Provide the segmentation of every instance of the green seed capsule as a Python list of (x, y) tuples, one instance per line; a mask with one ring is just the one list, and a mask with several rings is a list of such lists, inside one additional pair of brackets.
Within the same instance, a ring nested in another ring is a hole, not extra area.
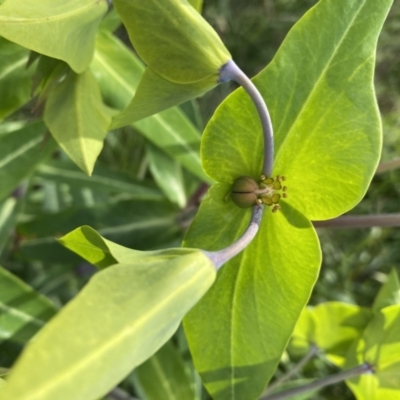
[(257, 195), (253, 192), (260, 188), (253, 178), (245, 176), (243, 176), (236, 179), (232, 186), (232, 190), (231, 195), (233, 202), (239, 207), (244, 208), (248, 208), (258, 204), (258, 200)]

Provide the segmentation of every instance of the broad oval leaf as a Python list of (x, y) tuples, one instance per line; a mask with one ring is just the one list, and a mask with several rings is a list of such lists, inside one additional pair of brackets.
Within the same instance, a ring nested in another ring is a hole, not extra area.
[(140, 56), (150, 68), (165, 79), (177, 83), (192, 83), (200, 81), (214, 75), (217, 81), (219, 69), (231, 58), (229, 53), (214, 30), (186, 0), (147, 0), (144, 4), (143, 0), (114, 0), (114, 5), (128, 31), (131, 42)]
[[(302, 309), (308, 301), (312, 287), (317, 278), (321, 258), (317, 236), (310, 222), (298, 212), (285, 205), (282, 211), (275, 214), (268, 212), (264, 215), (260, 229), (255, 239), (245, 250), (221, 268), (216, 282), (207, 294), (184, 319), (184, 325), (195, 365), (207, 389), (215, 399), (227, 399), (246, 400), (258, 398), (274, 372)], [(197, 246), (206, 250), (217, 250), (229, 245), (244, 232), (250, 216), (249, 211), (245, 213), (230, 201), (222, 201), (229, 189), (228, 185), (219, 184), (212, 187), (201, 205), (199, 212), (186, 237), (185, 246)]]
[(48, 56), (66, 61), (75, 72), (79, 73), (84, 71), (89, 65), (93, 56), (96, 30), (107, 9), (107, 0), (42, 0), (38, 2), (34, 0), (6, 0), (0, 6), (0, 35), (22, 46)]
[(346, 382), (358, 400), (396, 400), (399, 398), (400, 386), (400, 364), (398, 355), (400, 354), (400, 305), (394, 305), (385, 308), (377, 312), (365, 330), (362, 337), (352, 346), (347, 355), (346, 369), (351, 368), (366, 362), (372, 365), (374, 369), (374, 373), (361, 375)]
[(375, 299), (372, 307), (373, 311), (378, 311), (388, 306), (397, 304), (400, 305), (400, 285), (398, 276), (396, 270), (393, 268), (387, 277), (387, 280), (381, 288), (377, 295)]
[(96, 160), (103, 146), (103, 140), (106, 135), (110, 120), (110, 116), (102, 102), (100, 90), (96, 80), (89, 69), (81, 74), (69, 73), (64, 80), (55, 87), (51, 92), (47, 101), (44, 116), (44, 120), (53, 136), (60, 146), (79, 167), (90, 176)]
[(134, 367), (140, 364), (153, 354), (172, 336), (186, 312), (198, 301), (215, 280), (215, 269), (213, 264), (201, 251), (193, 249), (177, 249), (177, 254), (172, 257), (153, 256), (137, 258), (129, 263), (117, 264), (97, 273), (77, 297), (68, 304), (36, 337), (34, 342), (30, 343), (13, 369), (6, 386), (0, 393), (0, 400), (31, 400), (35, 398), (43, 400), (53, 400), (59, 398), (65, 398), (77, 400), (94, 400), (105, 394), (127, 375)]
[[(288, 189), (288, 203), (312, 220), (321, 220), (335, 217), (354, 207), (364, 195), (378, 163), (381, 147), (381, 125), (373, 87), (373, 73), (377, 38), (393, 0), (356, 0), (326, 0), (320, 2), (306, 14), (291, 30), (273, 60), (254, 80), (269, 108), (275, 129), (275, 162), (273, 174), (286, 176)], [(212, 178), (221, 182), (231, 182), (239, 176), (248, 175), (258, 178), (261, 173), (263, 157), (263, 139), (257, 114), (246, 93), (240, 89), (235, 92), (220, 106), (206, 129), (202, 146), (202, 158), (205, 171)]]
[(304, 347), (305, 341), (308, 345), (315, 344), (319, 349), (323, 350), (329, 360), (336, 365), (342, 366), (345, 362), (346, 354), (351, 344), (360, 337), (372, 317), (372, 313), (370, 309), (364, 308), (349, 304), (337, 302), (327, 302), (314, 307), (310, 307), (304, 310), (301, 315), (293, 333), (291, 346), (295, 351), (297, 347)]

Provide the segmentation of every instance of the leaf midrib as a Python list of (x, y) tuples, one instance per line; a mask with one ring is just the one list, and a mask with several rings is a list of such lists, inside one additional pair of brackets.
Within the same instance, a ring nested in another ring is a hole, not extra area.
[(40, 136), (34, 139), (33, 139), (17, 149), (13, 152), (10, 153), (0, 161), (0, 169), (4, 168), (5, 166), (13, 161), (18, 157), (32, 149), (34, 147), (42, 141), (42, 137)]
[(186, 283), (181, 285), (175, 290), (170, 293), (169, 297), (167, 297), (151, 310), (142, 314), (142, 318), (139, 318), (137, 323), (132, 326), (129, 326), (119, 332), (111, 339), (103, 342), (103, 345), (97, 347), (95, 352), (86, 357), (81, 362), (73, 363), (74, 367), (57, 378), (53, 378), (51, 382), (47, 381), (48, 385), (37, 390), (36, 393), (30, 392), (29, 397), (30, 400), (39, 399), (54, 388), (56, 387), (62, 382), (69, 379), (73, 382), (73, 376), (79, 374), (81, 370), (87, 366), (92, 364), (93, 361), (99, 359), (103, 353), (106, 353), (109, 349), (119, 345), (120, 342), (124, 341), (126, 337), (131, 335), (136, 331), (140, 330), (140, 327), (144, 325), (163, 308), (169, 305), (174, 299), (180, 295), (184, 288), (191, 286), (194, 281), (198, 280), (198, 276), (204, 274), (201, 267), (198, 272), (193, 275)]
[(304, 110), (308, 105), (317, 89), (321, 81), (327, 72), (332, 61), (335, 57), (338, 51), (350, 30), (352, 29), (354, 22), (358, 17), (366, 3), (366, 0), (363, 0), (363, 2), (348, 25), (338, 43), (324, 67), (303, 104), (294, 120), (293, 121), (278, 150), (275, 157), (276, 161), (279, 155), (279, 154), (284, 147), (286, 142), (292, 133), (293, 130), (300, 118)]

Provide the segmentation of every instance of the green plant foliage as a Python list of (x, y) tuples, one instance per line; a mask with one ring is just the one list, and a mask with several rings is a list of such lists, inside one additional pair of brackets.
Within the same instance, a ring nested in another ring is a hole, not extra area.
[(103, 142), (110, 121), (110, 117), (102, 102), (100, 90), (96, 81), (89, 69), (80, 75), (71, 72), (65, 79), (52, 90), (47, 101), (44, 116), (44, 120), (53, 136), (60, 146), (79, 167), (90, 176), (96, 160), (103, 146)]
[(15, 198), (11, 197), (0, 202), (0, 254), (1, 254), (6, 244), (10, 240), (10, 235), (15, 224), (16, 215), (17, 201)]
[[(263, 219), (261, 229), (254, 241), (246, 250), (225, 266), (214, 286), (186, 320), (185, 327), (196, 366), (207, 388), (216, 399), (252, 399), (258, 396), (273, 373), (302, 308), (307, 301), (316, 278), (320, 260), (317, 240), (308, 219), (322, 219), (333, 218), (354, 206), (365, 193), (379, 158), (381, 142), (381, 129), (372, 83), (375, 49), (378, 35), (392, 2), (368, 0), (355, 2), (327, 0), (320, 2), (301, 19), (290, 32), (271, 64), (253, 80), (268, 104), (276, 130), (276, 158), (274, 174), (287, 176), (288, 199), (282, 202), (282, 210), (274, 215), (268, 210)], [(240, 176), (247, 175), (259, 180), (263, 158), (262, 136), (256, 112), (245, 93), (239, 89), (219, 107), (204, 134), (202, 148), (203, 165), (207, 174), (221, 184), (210, 192), (187, 236), (186, 245), (211, 250), (229, 244), (244, 231), (250, 213), (236, 208), (230, 201), (224, 201), (233, 181)], [(205, 350), (210, 342), (214, 344), (211, 351)], [(359, 45), (354, 52), (355, 43)]]
[(131, 42), (138, 53), (150, 69), (165, 79), (172, 82), (184, 84), (198, 82), (212, 76), (218, 81), (218, 70), (232, 58), (214, 30), (186, 0), (166, 0), (162, 2), (155, 0), (148, 0), (145, 5), (141, 0), (115, 0), (114, 5), (128, 31)]
[(0, 120), (14, 111), (30, 99), (30, 78), (32, 74), (31, 70), (26, 69), (26, 64), (28, 60), (28, 50), (23, 48), (0, 37), (0, 57), (1, 61), (0, 68)]
[(55, 147), (54, 141), (49, 138), (45, 139), (45, 125), (41, 122), (37, 122), (27, 125), (17, 130), (4, 134), (0, 135), (0, 200), (9, 195), (12, 190), (16, 188), (21, 181), (29, 176), (41, 162), (47, 159)]
[(149, 168), (155, 180), (159, 186), (164, 192), (167, 198), (172, 202), (177, 204), (181, 208), (185, 207), (187, 200), (185, 190), (183, 171), (181, 165), (156, 147), (153, 145), (149, 144), (146, 146), (147, 152), (147, 159), (149, 163)]
[[(295, 210), (284, 204), (283, 211), (275, 214), (266, 213), (256, 238), (246, 249), (221, 269), (217, 281), (203, 299), (183, 321), (196, 368), (214, 399), (249, 399), (256, 398), (262, 391), (268, 378), (274, 371), (302, 308), (309, 298), (310, 291), (317, 277), (320, 260), (320, 254), (317, 237), (309, 221)], [(246, 228), (250, 214), (232, 203), (222, 201), (229, 190), (229, 185), (217, 184), (210, 189), (186, 238), (185, 245), (195, 245), (208, 250), (217, 250), (231, 244)]]
[(147, 184), (143, 182), (139, 182), (121, 172), (114, 172), (107, 168), (97, 165), (92, 175), (89, 177), (78, 169), (71, 163), (67, 161), (58, 160), (40, 164), (35, 173), (35, 177), (41, 178), (45, 180), (68, 184), (72, 188), (90, 189), (97, 192), (116, 193), (122, 193), (126, 195), (130, 195), (130, 199), (145, 200), (162, 200), (165, 196), (153, 185)]
[[(144, 70), (143, 64), (119, 39), (108, 33), (102, 32), (98, 35), (95, 56), (91, 68), (99, 83), (106, 105), (121, 110), (127, 106), (134, 95)], [(200, 134), (179, 108), (174, 108), (132, 124), (143, 136), (180, 163), (184, 167), (202, 180), (209, 181), (202, 168), (199, 155), (200, 141)]]
[(52, 262), (61, 263), (70, 263), (80, 261), (70, 252), (65, 250), (56, 242), (55, 238), (74, 229), (82, 223), (94, 226), (103, 235), (126, 246), (148, 250), (165, 246), (175, 239), (181, 239), (180, 230), (176, 223), (176, 209), (169, 204), (159, 201), (141, 200), (126, 200), (122, 201), (110, 201), (95, 206), (91, 205), (84, 207), (74, 207), (55, 213), (39, 215), (35, 218), (23, 223), (18, 224), (17, 229), (18, 235), (25, 240), (20, 243), (19, 253), (28, 259), (41, 260), (46, 263)]
[(39, 4), (36, 0), (5, 0), (0, 7), (0, 35), (13, 42), (47, 56), (63, 60), (68, 63), (75, 72), (82, 73), (89, 65), (93, 56), (96, 31), (101, 20), (107, 10), (107, 0), (73, 0), (66, 2), (62, 0), (41, 0)]
[(400, 352), (400, 305), (394, 305), (385, 308), (377, 312), (365, 330), (362, 337), (352, 346), (348, 353), (346, 367), (350, 368), (365, 362), (370, 363), (374, 368), (374, 373), (361, 375), (346, 382), (358, 400), (397, 400), (399, 397), (400, 383), (399, 379), (400, 371), (400, 365), (398, 356)]
[(141, 399), (146, 400), (194, 400), (196, 396), (190, 380), (185, 369), (185, 366), (181, 356), (173, 344), (169, 341), (154, 355), (136, 369), (132, 375), (132, 378), (139, 393)]
[[(36, 336), (35, 341), (29, 345), (13, 369), (6, 387), (0, 394), (0, 400), (40, 398), (42, 400), (52, 400), (63, 397), (78, 400), (94, 400), (108, 392), (112, 388), (135, 367), (147, 359), (165, 343), (177, 329), (182, 318), (207, 290), (215, 279), (215, 268), (211, 261), (198, 249), (174, 249), (154, 255), (136, 251), (131, 251), (128, 263), (116, 264), (97, 273), (79, 295), (75, 298)], [(75, 237), (73, 233), (62, 239), (63, 244), (68, 244), (71, 239), (76, 247)], [(77, 230), (78, 236), (83, 237), (87, 229)], [(32, 362), (41, 367), (32, 370)], [(90, 249), (88, 257), (94, 255)], [(86, 240), (92, 241), (93, 235)], [(98, 242), (92, 244), (96, 247)]]
[(372, 313), (370, 309), (344, 303), (336, 302), (328, 302), (317, 306), (304, 309), (297, 323), (292, 336), (291, 348), (295, 351), (308, 350), (311, 344), (315, 345), (324, 352), (329, 360), (335, 364), (341, 366), (344, 364), (347, 351), (351, 344), (362, 335), (364, 329), (367, 325), (372, 317)]
[(197, 11), (201, 13), (203, 6), (203, 0), (188, 0), (188, 1)]
[(31, 339), (47, 322), (50, 318), (56, 314), (57, 308), (45, 297), (36, 292), (25, 283), (0, 266), (0, 342), (8, 340), (19, 343), (25, 343)]
[(216, 33), (194, 8), (185, 0), (171, 0), (160, 2), (156, 0), (147, 1), (145, 6), (140, 0), (129, 1), (123, 0), (116, 0), (114, 4), (126, 27), (135, 49), (148, 66), (139, 85), (137, 92), (129, 106), (119, 115), (114, 118), (112, 127), (116, 128), (136, 121), (203, 94), (218, 84), (220, 68), (232, 58)]
[(372, 309), (376, 312), (388, 306), (398, 304), (396, 305), (400, 305), (400, 285), (398, 276), (396, 270), (392, 269), (390, 273), (388, 274), (386, 283), (382, 287), (375, 299)]

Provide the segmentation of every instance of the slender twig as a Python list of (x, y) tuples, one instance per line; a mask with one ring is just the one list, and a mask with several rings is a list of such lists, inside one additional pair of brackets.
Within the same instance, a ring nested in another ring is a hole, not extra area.
[(355, 228), (378, 227), (396, 227), (400, 226), (400, 213), (394, 213), (392, 214), (362, 215), (352, 216), (342, 216), (331, 220), (323, 221), (316, 221), (312, 224), (317, 228)]
[(385, 162), (380, 163), (376, 171), (376, 174), (380, 174), (389, 171), (394, 170), (400, 168), (400, 158), (398, 158)]
[(258, 205), (253, 207), (252, 216), (248, 227), (243, 235), (235, 242), (231, 245), (221, 250), (212, 252), (203, 250), (206, 256), (212, 260), (218, 270), (221, 266), (247, 247), (247, 246), (253, 239), (257, 233), (260, 225), (264, 206), (262, 205)]
[(261, 400), (281, 400), (313, 390), (318, 390), (322, 388), (333, 384), (338, 383), (351, 378), (359, 376), (366, 373), (372, 373), (373, 369), (370, 365), (365, 363), (357, 367), (350, 370), (345, 371), (323, 378), (304, 385), (261, 398)]
[(258, 112), (261, 122), (264, 139), (264, 151), (263, 174), (268, 177), (272, 176), (274, 153), (274, 149), (273, 130), (270, 116), (264, 100), (258, 90), (253, 83), (236, 64), (235, 62), (231, 60), (221, 68), (219, 78), (220, 76), (220, 82), (226, 82), (232, 80), (240, 84), (249, 95), (253, 102)]
[(285, 373), (277, 379), (270, 385), (267, 388), (262, 395), (264, 396), (270, 393), (284, 382), (288, 380), (302, 370), (302, 369), (312, 358), (318, 354), (319, 350), (316, 345), (312, 344), (309, 350), (305, 356), (291, 369)]

